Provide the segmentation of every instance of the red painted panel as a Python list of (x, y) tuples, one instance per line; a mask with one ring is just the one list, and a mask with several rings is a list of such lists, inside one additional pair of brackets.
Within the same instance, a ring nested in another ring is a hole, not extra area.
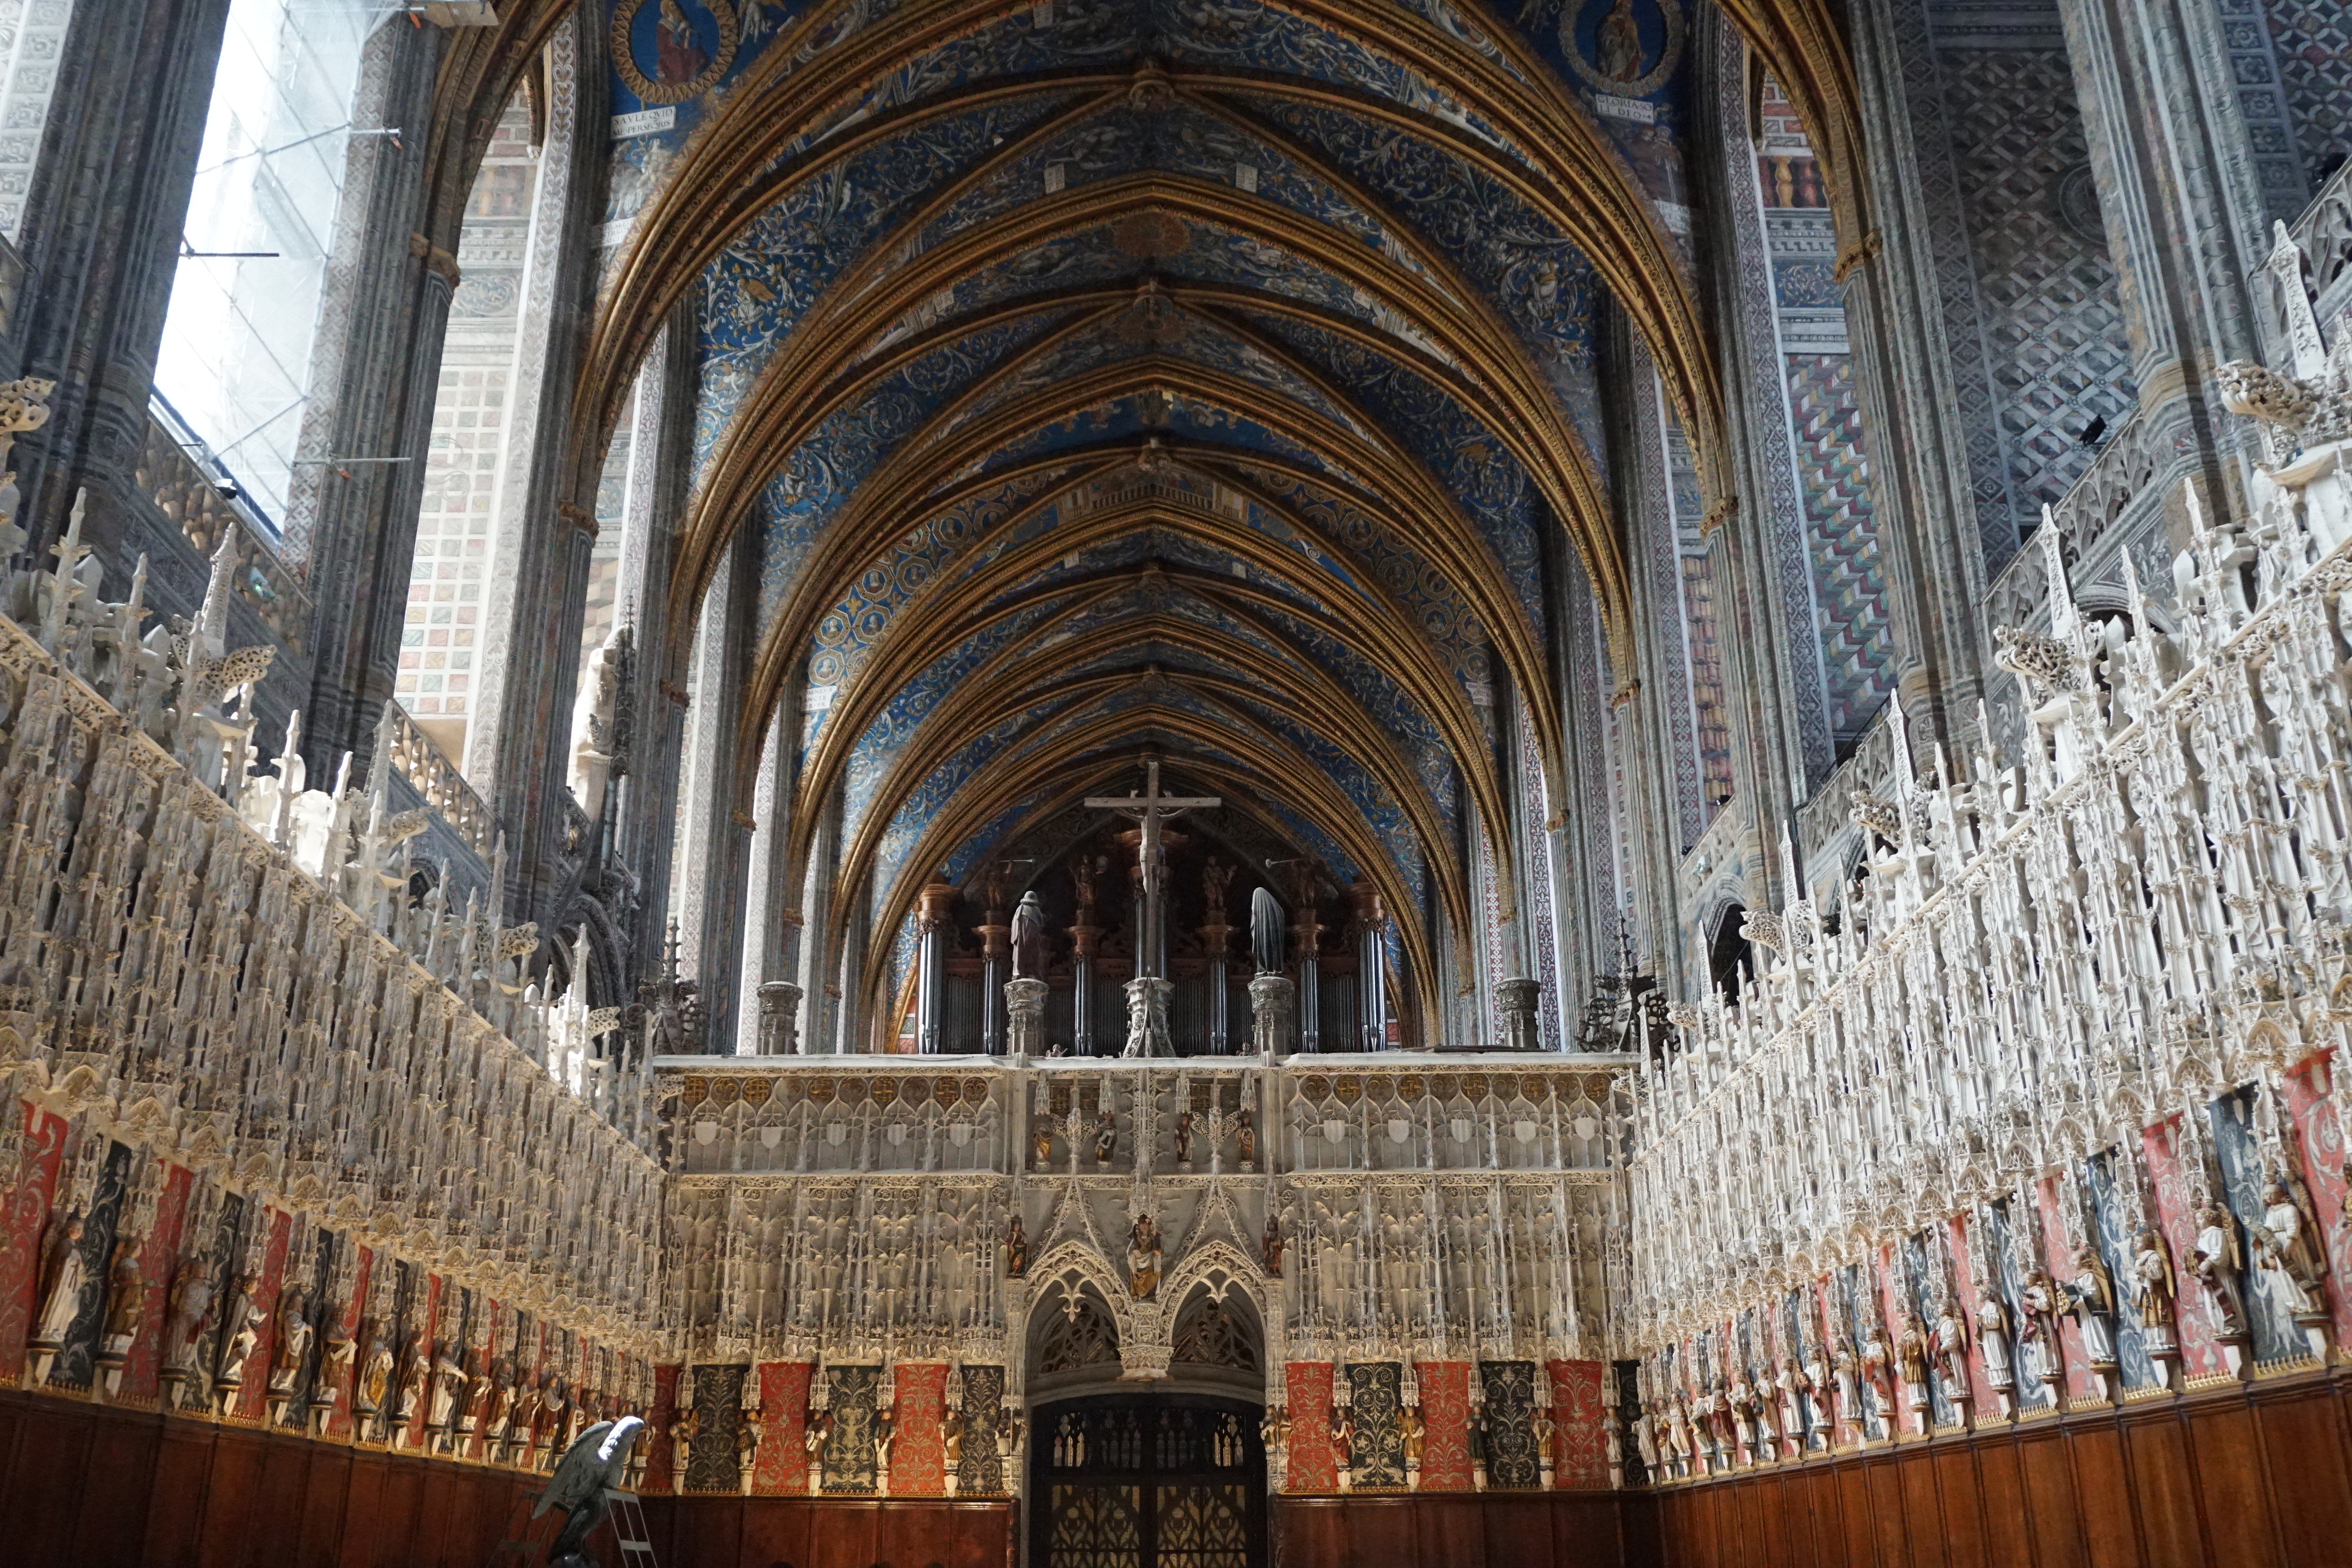
[(166, 1165), (159, 1195), (155, 1221), (138, 1254), (138, 1266), (144, 1287), (145, 1302), (140, 1326), (125, 1362), (119, 1398), (127, 1403), (154, 1400), (158, 1395), (161, 1339), (165, 1321), (165, 1301), (180, 1247), (193, 1181), (192, 1174), (185, 1168)]
[(1328, 1363), (1291, 1363), (1286, 1364), (1285, 1386), (1290, 1425), (1285, 1491), (1293, 1494), (1331, 1493), (1338, 1490), (1336, 1458), (1330, 1443), (1329, 1427), (1334, 1371)]
[(656, 1367), (654, 1406), (645, 1440), (647, 1450), (647, 1461), (640, 1489), (646, 1495), (666, 1495), (672, 1491), (674, 1441), (669, 1431), (680, 1368), (676, 1365)]
[[(2321, 1217), (2347, 1214), (2346, 1142), (2334, 1105), (2316, 1092), (2311, 1078), (2336, 1066), (2332, 1055), (2324, 1065), (2315, 1061), (2287, 1080), (2290, 1113), (2303, 1139), (2304, 1172), (2315, 1210)], [(2332, 1310), (2337, 1343), (2352, 1343), (2352, 1228), (2321, 1219), (2318, 1228), (2332, 1264), (2321, 1285)]]
[(1554, 1361), (1549, 1364), (1556, 1432), (1556, 1484), (1562, 1489), (1604, 1489), (1609, 1485), (1605, 1406), (1602, 1402), (1603, 1364), (1597, 1361)]
[[(2171, 1252), (2177, 1270), (2184, 1269), (2193, 1256), (2193, 1242), (2197, 1230), (2188, 1182), (2173, 1145), (2173, 1122), (2143, 1132), (2142, 1146), (2149, 1169), (2158, 1225)], [(2225, 1363), (2203, 1308), (2201, 1293), (2192, 1285), (2179, 1291), (2177, 1319), (2183, 1375), (2192, 1378), (2214, 1375), (2225, 1371)]]
[(1472, 1367), (1466, 1363), (1420, 1363), (1417, 1371), (1424, 1427), (1421, 1492), (1471, 1491), (1474, 1484), (1468, 1441), (1470, 1410), (1468, 1392)]
[(893, 1498), (945, 1496), (944, 1431), (944, 1396), (949, 1367), (943, 1363), (900, 1363), (896, 1373), (896, 1423), (890, 1458), (890, 1493)]
[(292, 1216), (274, 1209), (264, 1211), (268, 1230), (259, 1275), (258, 1302), (263, 1314), (257, 1330), (259, 1351), (241, 1389), (235, 1414), (246, 1420), (259, 1424), (267, 1416), (267, 1368), (274, 1358), (280, 1292), (284, 1285)]
[(34, 1110), (28, 1103), (12, 1095), (0, 1098), (0, 1114), (16, 1113), (25, 1117), (28, 1134), (16, 1182), (0, 1214), (0, 1378), (14, 1379), (23, 1366), (52, 1195), (58, 1176), (68, 1125), (63, 1118)]
[[(813, 1367), (807, 1363), (767, 1363), (754, 1369), (760, 1380), (762, 1427), (754, 1464), (754, 1495), (805, 1495), (809, 1466), (804, 1444), (807, 1398)], [(796, 1556), (762, 1559), (760, 1568), (773, 1561), (800, 1561)]]

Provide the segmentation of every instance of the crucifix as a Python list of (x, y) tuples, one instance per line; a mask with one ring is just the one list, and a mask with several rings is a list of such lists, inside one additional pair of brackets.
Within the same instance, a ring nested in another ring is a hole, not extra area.
[(1141, 796), (1086, 798), (1084, 804), (1087, 809), (1113, 811), (1137, 821), (1141, 826), (1137, 855), (1143, 891), (1143, 928), (1136, 933), (1140, 977), (1159, 978), (1164, 924), (1164, 873), (1161, 827), (1167, 821), (1190, 810), (1217, 808), (1223, 801), (1215, 797), (1181, 798), (1162, 795), (1160, 790), (1160, 761), (1147, 758), (1147, 789)]

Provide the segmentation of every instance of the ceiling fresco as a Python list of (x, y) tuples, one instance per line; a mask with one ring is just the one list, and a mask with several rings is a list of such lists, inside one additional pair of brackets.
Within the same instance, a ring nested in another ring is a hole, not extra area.
[[(742, 538), (753, 561), (743, 756), (788, 693), (801, 716), (782, 875), (801, 887), (821, 805), (841, 812), (833, 907), (866, 910), (867, 975), (887, 975), (918, 887), (942, 871), (960, 878), (1148, 755), (1249, 810), (1262, 840), (1378, 886), (1397, 915), (1400, 960), (1429, 996), (1467, 980), (1473, 910), (1509, 907), (1510, 888), (1473, 888), (1474, 845), (1513, 815), (1512, 789), (1565, 800), (1555, 663), (1571, 613), (1621, 637), (1630, 604), (1606, 497), (1605, 401), (1595, 348), (1612, 312), (1649, 342), (1710, 484), (1719, 398), (1690, 295), (1680, 147), (1689, 28), (1679, 0), (1532, 0), (1507, 15), (1433, 0), (1041, 0), (1026, 5), (637, 0), (612, 11), (615, 151), (592, 382), (619, 382), (677, 302), (692, 302), (694, 486), (683, 518), (674, 614), (688, 622), (728, 540)], [(1533, 736), (1538, 779), (1504, 762), (1506, 692)]]

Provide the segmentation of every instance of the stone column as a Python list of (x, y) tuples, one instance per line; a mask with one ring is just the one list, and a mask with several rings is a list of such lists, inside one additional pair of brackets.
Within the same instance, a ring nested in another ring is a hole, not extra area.
[(1386, 937), (1389, 922), (1377, 886), (1360, 879), (1348, 889), (1351, 908), (1350, 935), (1357, 951), (1360, 1035), (1358, 1049), (1370, 1053), (1387, 1050)]
[(1069, 929), (1072, 943), (1073, 1001), (1073, 1054), (1083, 1057), (1094, 1055), (1095, 1025), (1092, 985), (1096, 946), (1101, 931), (1090, 924), (1079, 924)]
[(800, 985), (784, 981), (767, 981), (758, 987), (759, 1020), (758, 1054), (771, 1056), (797, 1055), (799, 1049), (799, 1009), (803, 993)]
[(1131, 1058), (1171, 1058), (1175, 1055), (1168, 1029), (1168, 1001), (1173, 988), (1171, 982), (1154, 976), (1141, 976), (1129, 981), (1125, 988), (1129, 1006), (1124, 1057)]
[(953, 908), (961, 890), (942, 877), (919, 890), (917, 921), (918, 941), (918, 969), (916, 1011), (918, 1051), (922, 1054), (940, 1054), (948, 1049), (943, 1035), (947, 982), (946, 957), (954, 935)]
[(1003, 992), (1008, 1025), (1008, 1050), (1014, 1058), (1041, 1057), (1049, 1050), (1045, 1037), (1045, 1017), (1047, 986), (1042, 979), (1018, 978), (1004, 982)]
[(1540, 1050), (1538, 1019), (1541, 988), (1538, 980), (1521, 977), (1503, 980), (1495, 987), (1500, 1036), (1505, 1048), (1517, 1051)]
[(1284, 1048), (1294, 1043), (1291, 1017), (1295, 988), (1292, 979), (1280, 975), (1260, 973), (1249, 984), (1252, 1005), (1252, 1047), (1262, 1057), (1268, 1060), (1284, 1053)]

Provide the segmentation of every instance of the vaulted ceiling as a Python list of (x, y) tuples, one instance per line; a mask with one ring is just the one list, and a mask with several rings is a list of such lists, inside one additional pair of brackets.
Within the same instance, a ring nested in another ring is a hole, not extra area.
[[(660, 126), (616, 142), (612, 250), (583, 382), (583, 447), (600, 447), (661, 324), (685, 300), (698, 321), (694, 472), (669, 623), (687, 625), (730, 543), (751, 554), (758, 589), (737, 766), (748, 769), (788, 684), (805, 714), (796, 808), (844, 792), (840, 894), (869, 899), (877, 956), (935, 869), (953, 873), (1157, 754), (1196, 785), (1261, 802), (1268, 822), (1386, 893), (1414, 972), (1432, 977), (1436, 923), (1470, 932), (1478, 840), (1511, 820), (1510, 773), (1541, 780), (1544, 810), (1568, 814), (1554, 655), (1570, 613), (1591, 616), (1619, 682), (1630, 677), (1628, 584), (1606, 497), (1596, 318), (1613, 308), (1647, 344), (1715, 507), (1727, 503), (1718, 375), (1698, 315), (1670, 160), (1593, 112), (1597, 91), (1676, 123), (1691, 24), (1683, 0), (1535, 0), (1512, 23), (1444, 0), (1040, 0), (1034, 5), (622, 0), (610, 13), (616, 110)], [(784, 874), (800, 876), (817, 812), (794, 808)]]

